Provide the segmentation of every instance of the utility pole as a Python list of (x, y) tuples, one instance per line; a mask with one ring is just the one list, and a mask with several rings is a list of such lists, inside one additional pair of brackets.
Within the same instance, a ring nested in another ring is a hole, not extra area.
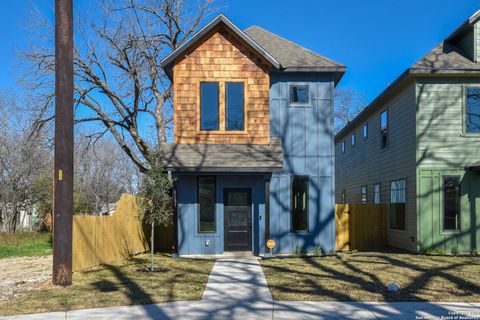
[(68, 286), (72, 284), (72, 232), (73, 210), (73, 146), (74, 142), (73, 129), (73, 6), (73, 0), (55, 0), (55, 140), (54, 163), (54, 199), (53, 210), (54, 214), (53, 253), (53, 277), (52, 281), (54, 285)]

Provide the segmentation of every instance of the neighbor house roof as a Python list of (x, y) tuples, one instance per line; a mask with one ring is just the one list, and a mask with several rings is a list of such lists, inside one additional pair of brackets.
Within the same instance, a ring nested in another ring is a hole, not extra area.
[(224, 15), (220, 14), (194, 35), (160, 62), (161, 66), (164, 69), (171, 79), (175, 60), (185, 54), (187, 51), (216, 27), (221, 24), (226, 26), (249, 45), (272, 65), (275, 70), (287, 72), (332, 72), (336, 83), (340, 80), (347, 68), (344, 65), (333, 61), (325, 57), (259, 27), (255, 26), (250, 27), (242, 31)]
[(267, 172), (277, 171), (283, 169), (283, 150), (280, 138), (271, 138), (271, 142), (267, 145), (253, 144), (165, 144), (163, 151), (164, 165), (166, 169), (170, 171), (195, 172)]
[(466, 169), (468, 169), (474, 171), (479, 171), (480, 173), (480, 161), (477, 162), (466, 167)]
[(464, 32), (468, 28), (473, 28), (473, 24), (480, 18), (480, 10), (468, 19), (447, 38), (425, 55), (409, 68), (407, 69), (355, 118), (344, 127), (335, 137), (335, 144), (342, 139), (354, 128), (358, 126), (380, 107), (383, 102), (397, 93), (402, 87), (416, 76), (449, 75), (476, 75), (480, 74), (480, 64), (473, 62), (460, 47), (450, 41), (454, 40), (460, 32)]

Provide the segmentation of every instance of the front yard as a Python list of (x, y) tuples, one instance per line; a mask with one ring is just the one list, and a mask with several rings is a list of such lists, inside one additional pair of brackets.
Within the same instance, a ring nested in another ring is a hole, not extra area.
[[(0, 303), (0, 315), (7, 315), (56, 311), (63, 311), (86, 308), (142, 304), (148, 304), (180, 300), (200, 300), (214, 262), (209, 260), (173, 259), (167, 254), (155, 255), (155, 266), (162, 268), (161, 272), (150, 273), (136, 271), (149, 263), (149, 255), (145, 254), (135, 257), (86, 271), (74, 273), (72, 286), (67, 288), (55, 287), (51, 284), (51, 278), (38, 284), (36, 289), (27, 292), (16, 298)], [(17, 265), (17, 272), (22, 273), (22, 265)]]
[[(274, 300), (358, 301), (387, 301), (480, 302), (480, 257), (427, 256), (398, 253), (342, 253), (332, 256), (313, 258), (292, 258), (263, 260), (261, 263)], [(387, 291), (387, 285), (394, 282), (399, 286), (398, 292), (391, 292)]]

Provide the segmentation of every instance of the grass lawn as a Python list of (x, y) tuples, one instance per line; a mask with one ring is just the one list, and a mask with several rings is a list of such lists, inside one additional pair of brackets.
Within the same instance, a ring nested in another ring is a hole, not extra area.
[[(407, 301), (480, 302), (480, 257), (429, 256), (398, 253), (357, 253), (347, 254), (343, 253), (333, 256), (314, 258), (294, 258), (263, 260), (261, 263), (272, 294), (275, 300), (372, 301)], [(399, 291), (395, 293), (387, 291), (387, 285), (393, 282), (399, 285)]]
[(177, 259), (171, 259), (170, 255), (164, 254), (155, 256), (155, 266), (162, 268), (161, 272), (152, 273), (138, 272), (139, 268), (149, 263), (149, 255), (144, 254), (112, 264), (81, 272), (74, 273), (72, 286), (64, 288), (52, 286), (49, 282), (44, 284), (41, 288), (31, 291), (16, 299), (0, 303), (0, 315), (7, 315), (54, 311), (65, 311), (86, 308), (156, 303), (179, 300), (200, 300), (214, 262), (209, 260)]
[(16, 233), (0, 233), (0, 258), (27, 256), (43, 256), (52, 254), (51, 233), (29, 232), (18, 232)]

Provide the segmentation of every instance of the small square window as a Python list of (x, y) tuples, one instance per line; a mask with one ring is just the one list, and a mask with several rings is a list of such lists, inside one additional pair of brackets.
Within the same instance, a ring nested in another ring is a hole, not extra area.
[(368, 123), (365, 123), (363, 126), (363, 138), (364, 140), (367, 139), (368, 135)]
[(309, 86), (307, 85), (291, 85), (290, 88), (290, 104), (300, 104), (304, 105), (309, 104)]
[(354, 146), (355, 146), (356, 140), (356, 135), (354, 132), (351, 136), (351, 145)]

